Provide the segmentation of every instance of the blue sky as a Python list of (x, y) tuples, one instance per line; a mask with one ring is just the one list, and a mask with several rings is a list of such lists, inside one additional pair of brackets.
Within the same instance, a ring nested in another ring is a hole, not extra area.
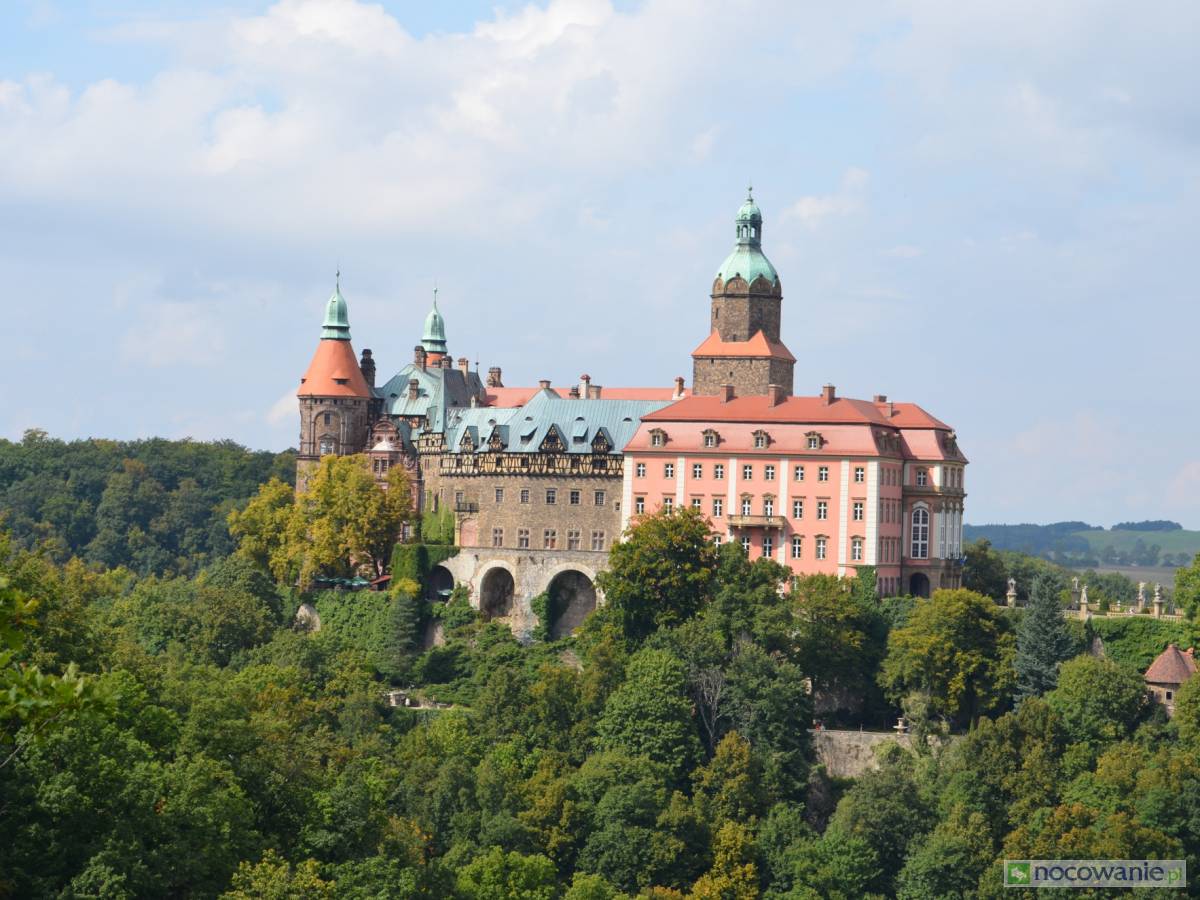
[(256, 448), (294, 445), (298, 422), (291, 395), (316, 342), (322, 308), (340, 264), (356, 348), (371, 346), (384, 376), (408, 360), (436, 282), (453, 353), (504, 369), (506, 383), (572, 382), (585, 370), (600, 384), (669, 384), (706, 334), (710, 280), (733, 240), (732, 218), (751, 179), (765, 216), (764, 246), (784, 281), (784, 338), (797, 357), (796, 392), (833, 382), (841, 394), (916, 401), (955, 427), (970, 459), (968, 522), (1174, 518), (1200, 529), (1200, 431), (1195, 410), (1200, 159), (1200, 97), (1196, 91), (1200, 4), (1095, 2), (965, 4), (951, 0), (844, 3), (561, 0), (530, 5), (464, 2), (13, 0), (0, 6), (0, 277), (8, 288), (7, 363), (0, 367), (0, 435), (15, 438), (31, 426), (62, 436), (231, 438)]

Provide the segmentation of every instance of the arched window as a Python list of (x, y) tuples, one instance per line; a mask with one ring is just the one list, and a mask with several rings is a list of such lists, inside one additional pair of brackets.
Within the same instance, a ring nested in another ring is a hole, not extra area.
[(911, 559), (927, 559), (929, 547), (929, 511), (924, 507), (915, 507), (912, 513), (911, 544)]

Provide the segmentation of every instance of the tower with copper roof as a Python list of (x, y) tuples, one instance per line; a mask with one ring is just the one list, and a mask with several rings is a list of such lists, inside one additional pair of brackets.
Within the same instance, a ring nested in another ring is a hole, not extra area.
[(374, 364), (368, 351), (364, 350), (362, 364), (357, 360), (351, 343), (347, 303), (340, 293), (340, 279), (327, 303), (319, 343), (297, 391), (301, 419), (300, 440), (297, 468), (297, 490), (304, 490), (309, 473), (321, 457), (330, 454), (345, 455), (363, 452), (368, 438), (372, 390), (364, 373), (365, 367), (374, 378)]
[(723, 394), (726, 385), (732, 386), (734, 396), (766, 395), (774, 385), (784, 397), (792, 394), (795, 359), (782, 342), (780, 336), (782, 289), (778, 273), (762, 251), (763, 214), (749, 192), (736, 217), (736, 244), (715, 275), (711, 297), (710, 336), (692, 353), (694, 363), (693, 392), (698, 395)]

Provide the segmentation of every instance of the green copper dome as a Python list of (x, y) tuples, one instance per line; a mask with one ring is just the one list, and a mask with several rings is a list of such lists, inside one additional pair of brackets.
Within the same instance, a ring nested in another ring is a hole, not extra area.
[(322, 339), (350, 340), (350, 335), (347, 304), (340, 292), (340, 278), (326, 306), (326, 312), (321, 335)]
[(778, 285), (779, 281), (777, 272), (761, 250), (762, 213), (752, 196), (752, 192), (748, 189), (748, 196), (738, 212), (736, 219), (736, 230), (737, 244), (718, 270), (717, 276), (725, 282), (736, 275), (751, 283), (761, 275), (773, 284)]
[(435, 292), (433, 307), (426, 318), (422, 340), (422, 345), (427, 352), (447, 353), (447, 346), (444, 320), (438, 309)]

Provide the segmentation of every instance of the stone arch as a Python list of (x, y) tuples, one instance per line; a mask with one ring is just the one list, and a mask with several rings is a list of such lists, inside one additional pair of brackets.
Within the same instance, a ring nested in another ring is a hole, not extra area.
[(433, 567), (428, 576), (426, 592), (428, 598), (432, 600), (447, 600), (454, 586), (454, 575), (443, 565), (439, 564)]
[(930, 596), (930, 581), (927, 575), (921, 572), (917, 572), (912, 574), (909, 580), (909, 592), (911, 596), (926, 598)]
[(578, 568), (563, 568), (550, 579), (547, 588), (548, 600), (547, 609), (550, 622), (546, 623), (551, 638), (556, 640), (570, 635), (597, 606), (597, 594), (593, 579)]
[(515, 594), (515, 580), (512, 572), (505, 565), (497, 564), (487, 569), (480, 578), (479, 609), (485, 620), (508, 618), (514, 612)]

